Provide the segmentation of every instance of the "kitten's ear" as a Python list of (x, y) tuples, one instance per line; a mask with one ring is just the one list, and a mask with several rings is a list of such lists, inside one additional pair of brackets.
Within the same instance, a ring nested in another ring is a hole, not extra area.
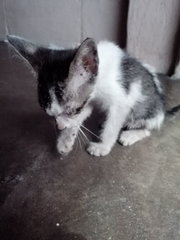
[(39, 68), (41, 63), (39, 53), (39, 47), (38, 47), (33, 43), (25, 39), (18, 37), (10, 35), (7, 35), (7, 39), (8, 41), (20, 54), (21, 55), (31, 64), (35, 71), (38, 71)]
[(76, 83), (77, 85), (81, 85), (84, 83), (93, 83), (96, 76), (98, 72), (98, 62), (99, 64), (97, 49), (96, 44), (94, 40), (90, 38), (86, 38), (88, 39), (84, 40), (78, 49), (76, 54), (71, 64), (69, 74), (70, 72), (70, 79), (77, 82)]

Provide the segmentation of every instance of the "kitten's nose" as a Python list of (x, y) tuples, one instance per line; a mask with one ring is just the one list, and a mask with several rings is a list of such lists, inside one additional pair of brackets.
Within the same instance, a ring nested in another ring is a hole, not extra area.
[(60, 130), (62, 130), (66, 128), (66, 126), (63, 122), (58, 120), (57, 118), (56, 121), (59, 131)]

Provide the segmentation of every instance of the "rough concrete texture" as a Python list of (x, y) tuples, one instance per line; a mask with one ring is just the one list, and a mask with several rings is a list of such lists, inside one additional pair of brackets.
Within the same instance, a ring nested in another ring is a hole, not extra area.
[[(12, 58), (13, 54), (5, 44), (0, 44), (0, 51), (0, 176), (0, 239), (27, 240), (128, 240), (180, 240), (180, 234), (180, 117), (166, 123), (162, 129), (143, 141), (129, 147), (123, 147), (117, 144), (109, 156), (100, 158), (91, 157), (84, 150), (77, 146), (70, 155), (62, 160), (55, 151), (55, 130), (50, 118), (41, 111), (37, 103), (36, 88), (36, 82), (29, 68), (24, 64), (23, 60), (17, 57)], [(169, 86), (169, 96), (170, 104), (174, 105), (180, 102), (180, 82), (167, 81)], [(96, 122), (95, 118), (90, 120)]]

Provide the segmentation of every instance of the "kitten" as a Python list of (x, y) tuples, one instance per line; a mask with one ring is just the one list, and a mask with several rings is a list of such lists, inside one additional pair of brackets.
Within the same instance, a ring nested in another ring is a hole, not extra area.
[[(30, 63), (37, 73), (38, 81), (38, 93), (40, 106), (45, 110), (47, 114), (54, 117), (61, 132), (57, 140), (57, 149), (60, 154), (68, 154), (72, 149), (78, 132), (83, 122), (90, 116), (93, 107), (93, 103), (98, 103), (106, 114), (106, 119), (104, 123), (99, 142), (91, 142), (87, 148), (88, 153), (95, 156), (105, 156), (110, 152), (117, 140), (123, 145), (127, 146), (151, 135), (152, 129), (159, 129), (163, 122), (166, 115), (163, 90), (156, 74), (150, 66), (141, 64), (139, 61), (129, 56), (115, 44), (107, 41), (103, 41), (96, 45), (93, 39), (88, 38), (76, 49), (65, 50), (51, 49), (40, 47), (24, 39), (13, 36), (7, 36), (8, 40), (19, 52)], [(176, 107), (175, 111), (178, 111), (180, 107)]]

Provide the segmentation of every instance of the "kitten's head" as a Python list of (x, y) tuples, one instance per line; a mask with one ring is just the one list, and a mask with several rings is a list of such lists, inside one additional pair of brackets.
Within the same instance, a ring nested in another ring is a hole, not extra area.
[(8, 40), (18, 51), (32, 66), (37, 74), (38, 82), (38, 94), (40, 106), (45, 110), (48, 115), (55, 117), (56, 120), (60, 129), (77, 125), (80, 117), (80, 113), (85, 109), (93, 93), (95, 85), (97, 73), (98, 73), (98, 55), (96, 45), (93, 39), (88, 38), (84, 41), (82, 43), (79, 48), (71, 50), (57, 50), (39, 47), (32, 43), (24, 39), (12, 36), (8, 36)]

